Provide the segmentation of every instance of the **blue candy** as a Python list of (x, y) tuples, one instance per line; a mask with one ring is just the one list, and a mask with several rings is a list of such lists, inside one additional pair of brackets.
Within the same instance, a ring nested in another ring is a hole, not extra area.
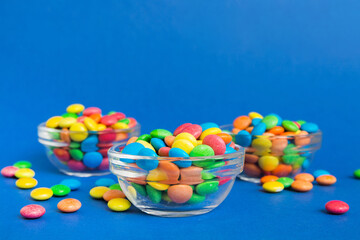
[(226, 149), (225, 154), (235, 153), (236, 151), (236, 150), (229, 146), (226, 146)]
[(252, 119), (252, 124), (251, 122), (252, 126), (255, 126), (261, 122), (263, 120), (260, 118), (256, 118)]
[(250, 133), (245, 130), (241, 130), (243, 131), (239, 131), (237, 135), (235, 135), (235, 143), (243, 147), (247, 147), (251, 145), (251, 142), (252, 138)]
[[(169, 152), (169, 157), (174, 157), (189, 158), (189, 155), (183, 150), (179, 148), (171, 148)], [(174, 161), (174, 163), (178, 166), (183, 168), (190, 167), (192, 163), (191, 161), (184, 161), (178, 160), (180, 161)]]
[(277, 126), (282, 126), (282, 122), (283, 120), (278, 114), (272, 113), (268, 115), (268, 116), (272, 115), (270, 116), (275, 116), (278, 120)]
[(151, 144), (156, 150), (157, 152), (160, 148), (165, 147), (166, 147), (166, 146), (163, 140), (158, 138), (152, 138), (150, 142)]
[[(141, 150), (145, 148), (143, 145), (137, 142), (133, 142), (135, 143), (131, 143), (126, 146), (125, 147), (122, 151), (122, 153), (132, 155), (138, 155)], [(132, 159), (121, 158), (120, 160), (127, 163), (131, 163), (136, 162)]]
[(108, 187), (116, 183), (116, 181), (110, 178), (101, 178), (99, 179), (95, 182), (96, 187), (97, 186), (103, 186)]
[(219, 128), (219, 125), (215, 123), (209, 122), (205, 123), (199, 125), (202, 127), (202, 131), (204, 131), (210, 128)]
[(309, 159), (305, 159), (302, 164), (302, 168), (306, 169), (310, 166), (310, 162)]
[(307, 123), (309, 122), (302, 124), (301, 126), (301, 130), (305, 131), (309, 133), (313, 133), (318, 131), (319, 129), (317, 124), (313, 123)]
[(255, 126), (254, 127), (251, 133), (252, 136), (259, 136), (264, 134), (266, 130), (266, 124), (262, 122), (261, 122)]
[[(136, 161), (137, 166), (138, 166), (143, 169), (149, 171), (157, 168), (159, 161), (158, 160), (140, 159)], [(152, 149), (144, 148), (138, 154), (138, 155), (143, 156), (157, 157), (157, 155)]]
[(85, 139), (81, 144), (81, 151), (86, 152), (94, 152), (98, 150), (99, 148), (95, 145), (97, 145), (99, 141), (98, 142), (98, 137), (94, 135), (92, 135)]
[(324, 170), (317, 170), (313, 172), (313, 177), (314, 175), (315, 179), (320, 176), (325, 175), (330, 175), (330, 173), (328, 171)]
[(101, 163), (103, 159), (103, 156), (98, 152), (88, 152), (87, 154), (86, 152), (83, 158), (83, 164), (89, 168), (94, 168), (98, 167)]
[(65, 179), (61, 181), (60, 184), (68, 186), (71, 190), (76, 190), (80, 188), (81, 184), (82, 183), (78, 180), (76, 179)]

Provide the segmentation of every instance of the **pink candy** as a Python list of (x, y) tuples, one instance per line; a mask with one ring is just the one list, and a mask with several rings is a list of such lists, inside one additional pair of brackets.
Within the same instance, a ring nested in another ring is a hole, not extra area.
[(20, 214), (25, 218), (30, 219), (34, 219), (39, 218), (44, 215), (46, 211), (45, 208), (40, 205), (35, 204), (31, 204), (26, 206), (25, 206), (20, 210)]
[(69, 162), (68, 160), (68, 166), (71, 170), (78, 171), (83, 171), (87, 168), (86, 167), (82, 162), (74, 160), (70, 160)]
[(6, 167), (5, 167), (1, 170), (1, 174), (5, 177), (10, 177), (8, 178), (14, 177), (15, 173), (19, 168), (12, 166), (8, 166)]
[(174, 131), (173, 136), (177, 136), (179, 134), (187, 127), (193, 125), (190, 123), (185, 123), (181, 125)]
[(186, 132), (191, 134), (197, 139), (198, 139), (202, 132), (202, 128), (201, 126), (196, 124), (192, 124), (192, 125), (186, 127), (180, 132)]
[(225, 154), (226, 149), (226, 145), (223, 139), (220, 137), (216, 135), (207, 135), (203, 140), (203, 144), (210, 146), (214, 151), (215, 155), (221, 155)]
[(96, 107), (88, 107), (90, 108), (86, 108), (83, 112), (84, 117), (85, 116), (89, 116), (93, 114), (101, 114), (101, 109)]

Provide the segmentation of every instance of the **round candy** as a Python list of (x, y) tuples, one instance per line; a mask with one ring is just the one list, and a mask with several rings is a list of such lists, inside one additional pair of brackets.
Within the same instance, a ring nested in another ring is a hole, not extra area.
[(71, 190), (76, 190), (80, 188), (81, 184), (82, 183), (78, 180), (76, 179), (65, 179), (61, 181), (60, 184), (68, 186)]
[(201, 134), (203, 130), (201, 126), (196, 124), (191, 124), (193, 125), (187, 126), (182, 130), (182, 133), (188, 133), (192, 135), (195, 139), (199, 138), (199, 137)]
[(85, 107), (81, 104), (72, 104), (68, 106), (66, 110), (69, 113), (79, 113), (83, 111)]
[(219, 128), (210, 128), (202, 132), (200, 136), (200, 140), (202, 140), (208, 135), (215, 135), (222, 132), (223, 131)]
[(62, 118), (65, 118), (70, 117), (76, 119), (78, 118), (78, 115), (74, 113), (66, 113), (62, 115)]
[(83, 160), (84, 165), (89, 168), (95, 168), (99, 166), (102, 162), (103, 158), (101, 154), (98, 152), (89, 152), (84, 155)]
[(225, 153), (226, 149), (226, 145), (223, 139), (220, 137), (216, 135), (207, 135), (203, 140), (203, 144), (206, 145), (210, 146), (213, 150), (215, 155), (222, 155)]
[(251, 112), (248, 114), (251, 119), (258, 118), (263, 119), (263, 116), (260, 114), (256, 112)]
[[(140, 143), (136, 142), (130, 144), (125, 146), (125, 147), (122, 151), (123, 154), (134, 155), (138, 155), (139, 151), (146, 147)], [(121, 161), (129, 163), (133, 163), (135, 161), (132, 159), (121, 158)]]
[(305, 192), (309, 191), (313, 188), (313, 184), (310, 182), (300, 180), (296, 180), (291, 184), (291, 188), (296, 191), (301, 192)]
[(300, 129), (299, 128), (293, 121), (285, 120), (282, 122), (282, 126), (288, 131), (292, 132), (296, 132)]
[(360, 169), (358, 169), (354, 171), (354, 177), (360, 179)]
[(318, 125), (314, 123), (310, 123), (308, 122), (301, 125), (301, 130), (305, 131), (309, 133), (313, 133), (318, 131), (319, 129)]
[(320, 176), (325, 175), (330, 175), (330, 173), (328, 171), (324, 170), (317, 170), (313, 172), (313, 175), (315, 179)]
[(82, 160), (84, 155), (82, 151), (78, 149), (70, 149), (69, 152), (70, 156), (74, 159), (80, 161)]
[(262, 120), (263, 124), (264, 122), (266, 126), (266, 130), (268, 130), (276, 126), (278, 122), (278, 118), (276, 116), (272, 115), (269, 115), (265, 117)]
[(162, 195), (161, 191), (157, 190), (151, 186), (150, 185), (146, 185), (146, 191), (150, 199), (153, 203), (160, 203)]
[(131, 204), (127, 199), (121, 198), (114, 198), (109, 201), (108, 204), (107, 204), (110, 209), (114, 211), (125, 211), (129, 209), (131, 205)]
[(142, 140), (148, 142), (150, 142), (151, 138), (151, 135), (149, 134), (144, 134), (140, 136), (136, 139), (138, 140)]
[[(150, 170), (156, 169), (159, 163), (159, 161), (158, 160), (142, 159), (138, 159), (136, 162), (137, 166), (145, 170), (151, 171)], [(157, 154), (152, 150), (147, 148), (143, 148), (138, 154), (141, 156), (157, 157)]]
[(82, 205), (80, 201), (76, 199), (72, 198), (62, 199), (57, 205), (57, 208), (62, 212), (70, 213), (78, 211), (81, 207)]
[(18, 167), (10, 166), (6, 166), (8, 167), (4, 167), (1, 171), (1, 174), (5, 177), (13, 177), (15, 176), (15, 172), (20, 169)]
[(197, 141), (195, 137), (191, 134), (187, 132), (183, 132), (179, 134), (175, 137), (174, 141), (176, 141), (180, 139), (184, 139), (189, 141), (191, 142), (193, 146), (197, 146)]
[(100, 186), (99, 187), (95, 187), (90, 190), (90, 196), (96, 199), (100, 199), (103, 198), (104, 193), (110, 190), (108, 187)]
[(335, 176), (331, 175), (322, 175), (316, 178), (316, 182), (320, 185), (326, 186), (335, 184), (337, 180)]
[(173, 134), (169, 131), (164, 129), (156, 129), (154, 130), (150, 133), (150, 134), (152, 138), (159, 138), (163, 140), (166, 136), (169, 136)]
[(29, 189), (35, 187), (38, 183), (36, 179), (28, 177), (23, 177), (25, 178), (21, 178), (16, 181), (16, 185), (18, 188), (25, 189)]
[(105, 192), (103, 196), (103, 199), (108, 202), (109, 201), (112, 199), (117, 198), (125, 198), (125, 194), (120, 190), (110, 190), (106, 192)]
[(180, 185), (174, 185), (169, 187), (167, 193), (169, 197), (173, 202), (178, 203), (184, 203), (190, 200), (191, 197), (193, 193), (193, 189), (188, 185), (184, 185), (178, 184)]
[(114, 180), (110, 178), (102, 178), (98, 179), (95, 183), (95, 186), (103, 186), (108, 187), (114, 184), (116, 184), (115, 180)]
[(51, 189), (53, 193), (54, 196), (64, 196), (68, 195), (71, 191), (71, 190), (68, 186), (60, 184), (56, 185), (55, 185), (51, 187)]
[(192, 125), (191, 123), (185, 123), (181, 125), (177, 128), (176, 129), (173, 134), (173, 136), (176, 136), (182, 132), (185, 128)]
[[(171, 148), (169, 152), (169, 157), (189, 158), (189, 155), (183, 150), (179, 148)], [(177, 161), (174, 161), (174, 163), (178, 166), (183, 168), (190, 167), (192, 163), (190, 160), (181, 160)]]
[(90, 107), (86, 108), (83, 112), (84, 117), (85, 116), (89, 116), (95, 114), (101, 114), (101, 109), (96, 107)]
[(294, 178), (296, 180), (300, 180), (309, 182), (313, 182), (315, 180), (313, 176), (314, 175), (312, 175), (308, 173), (301, 173), (297, 174)]
[(49, 128), (57, 128), (59, 126), (59, 122), (61, 121), (63, 117), (61, 116), (55, 116), (50, 118), (49, 118), (46, 123), (45, 126)]
[(159, 151), (160, 148), (165, 147), (166, 147), (166, 146), (163, 140), (162, 140), (158, 138), (152, 138), (151, 141), (151, 145), (156, 149), (154, 150)]
[(263, 185), (263, 189), (268, 192), (275, 193), (283, 191), (284, 187), (285, 186), (281, 183), (276, 181), (271, 181), (269, 182), (265, 182)]
[(117, 183), (112, 185), (108, 188), (111, 190), (121, 190), (122, 191), (121, 187), (120, 187), (119, 183)]
[(255, 126), (254, 127), (252, 131), (251, 130), (251, 135), (254, 136), (259, 136), (265, 133), (266, 129), (266, 124), (262, 122), (261, 122)]
[(246, 128), (250, 126), (251, 122), (251, 118), (247, 116), (240, 116), (236, 118), (233, 123), (234, 127), (240, 130), (244, 130)]
[(252, 138), (250, 133), (249, 132), (245, 130), (241, 130), (241, 132), (240, 130), (236, 136), (235, 134), (235, 142), (239, 145), (243, 147), (248, 147), (252, 144), (251, 143)]
[(157, 190), (162, 191), (164, 191), (168, 189), (170, 185), (166, 184), (159, 183), (155, 182), (148, 182), (148, 184)]
[(14, 174), (16, 178), (20, 178), (27, 177), (31, 178), (35, 176), (35, 172), (31, 169), (25, 168), (21, 168), (23, 169), (19, 169), (14, 173), (16, 174)]
[(34, 219), (39, 218), (44, 215), (46, 211), (45, 208), (40, 205), (35, 204), (31, 204), (26, 206), (25, 206), (20, 210), (20, 214), (25, 218), (30, 219)]
[(70, 160), (69, 162), (68, 160), (68, 166), (71, 170), (76, 171), (83, 171), (87, 168), (86, 167), (82, 162), (74, 160)]
[(204, 131), (210, 128), (219, 128), (219, 125), (215, 123), (209, 122), (205, 123), (204, 123), (200, 125), (202, 129), (202, 131)]
[(189, 141), (185, 139), (181, 139), (174, 141), (174, 143), (172, 144), (172, 148), (179, 148), (183, 150), (187, 153), (190, 154), (190, 152), (194, 149), (194, 145)]
[(215, 155), (214, 151), (210, 146), (201, 144), (203, 145), (199, 145), (192, 149), (192, 151), (190, 153), (190, 157), (196, 157), (209, 156), (213, 156)]
[(349, 209), (349, 205), (346, 203), (342, 201), (337, 200), (334, 200), (327, 202), (325, 205), (326, 210), (330, 213), (339, 215), (342, 214), (346, 213)]
[(258, 163), (261, 169), (263, 169), (265, 171), (271, 171), (275, 169), (279, 164), (279, 159), (277, 157), (268, 155), (270, 156), (263, 156), (259, 158)]
[(16, 162), (13, 166), (19, 168), (31, 168), (32, 166), (32, 164), (28, 161), (20, 161)]
[(70, 137), (73, 141), (80, 142), (86, 139), (88, 135), (87, 129), (86, 128), (84, 124), (77, 122), (79, 123), (74, 123), (70, 128)]
[(60, 148), (56, 148), (52, 150), (54, 151), (53, 152), (56, 157), (57, 158), (61, 161), (62, 161), (66, 162), (70, 160), (70, 155), (68, 151), (64, 149)]
[(98, 129), (98, 125), (93, 119), (89, 117), (85, 117), (84, 120), (84, 122), (83, 122), (86, 128), (90, 131), (97, 131)]
[(219, 182), (217, 181), (210, 180), (199, 184), (195, 187), (197, 194), (202, 195), (207, 195), (216, 192), (218, 189)]
[(39, 188), (37, 188), (31, 191), (30, 195), (33, 199), (38, 200), (45, 200), (50, 199), (53, 195), (53, 191), (51, 189), (43, 187)]
[(287, 177), (281, 177), (275, 181), (279, 182), (283, 184), (284, 188), (287, 188), (291, 186), (291, 184), (295, 181), (291, 178)]
[(68, 128), (70, 127), (77, 122), (76, 118), (70, 117), (65, 117), (67, 118), (62, 118), (59, 123), (59, 127), (64, 128)]
[(260, 183), (263, 184), (267, 182), (271, 182), (276, 181), (279, 179), (277, 176), (272, 175), (268, 175), (266, 176), (265, 176), (260, 179)]

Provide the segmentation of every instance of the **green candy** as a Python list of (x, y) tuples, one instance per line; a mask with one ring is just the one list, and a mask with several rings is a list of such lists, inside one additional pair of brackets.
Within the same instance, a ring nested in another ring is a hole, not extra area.
[(225, 161), (217, 161), (212, 164), (206, 167), (208, 169), (212, 169), (224, 166), (225, 165)]
[(120, 120), (117, 122), (121, 122), (124, 123), (128, 125), (130, 122), (131, 121), (127, 118), (125, 118)]
[(143, 196), (147, 196), (147, 193), (145, 187), (141, 185), (135, 183), (131, 183), (131, 184), (139, 194)]
[(72, 141), (69, 145), (70, 148), (80, 148), (81, 145), (79, 144), (81, 143), (75, 142)]
[(296, 147), (297, 146), (293, 144), (289, 144), (289, 146), (288, 144), (284, 150), (283, 149), (284, 155), (293, 154), (297, 154), (298, 152), (299, 151), (295, 149)]
[(121, 187), (120, 187), (119, 183), (117, 183), (112, 185), (108, 188), (111, 190), (118, 190), (122, 191)]
[(275, 181), (282, 183), (284, 186), (284, 188), (287, 188), (291, 186), (291, 184), (295, 181), (291, 178), (287, 177), (281, 177)]
[(153, 203), (160, 203), (160, 202), (162, 198), (162, 192), (157, 190), (149, 185), (146, 185), (146, 191), (149, 197)]
[(282, 123), (282, 126), (288, 131), (295, 132), (299, 130), (298, 126), (292, 121), (288, 120), (284, 120)]
[[(214, 151), (210, 146), (206, 145), (199, 145), (195, 147), (194, 147), (192, 151), (190, 153), (190, 157), (196, 157), (209, 156), (213, 156), (215, 155)], [(212, 165), (213, 163), (214, 165), (215, 160), (211, 159), (207, 160), (197, 161), (193, 161), (194, 166), (203, 167), (207, 167)]]
[(189, 199), (187, 203), (192, 204), (197, 204), (203, 202), (206, 198), (205, 196), (199, 195), (195, 193), (193, 193), (193, 194), (190, 199)]
[(51, 189), (53, 192), (54, 196), (64, 196), (68, 195), (71, 191), (71, 190), (68, 186), (60, 184), (56, 185), (55, 185), (51, 187)]
[(84, 155), (82, 151), (78, 149), (70, 149), (69, 152), (72, 158), (78, 161), (81, 161), (83, 159)]
[(106, 115), (111, 115), (116, 113), (116, 111), (111, 111)]
[(354, 177), (360, 179), (360, 169), (358, 169), (354, 171)]
[(296, 163), (297, 162), (297, 158), (299, 158), (299, 156), (295, 154), (287, 154), (289, 155), (284, 155), (282, 158), (282, 160), (285, 164), (292, 165)]
[(206, 195), (213, 193), (215, 193), (218, 189), (219, 182), (217, 181), (209, 180), (211, 181), (206, 181), (202, 183), (197, 185), (195, 189), (197, 193), (198, 194), (203, 196)]
[(66, 113), (62, 115), (63, 118), (70, 117), (77, 119), (78, 117), (78, 115), (74, 113)]
[(163, 140), (166, 136), (172, 136), (172, 133), (170, 131), (163, 129), (156, 129), (152, 131), (151, 132), (150, 134), (152, 138), (159, 138)]
[(202, 171), (202, 173), (201, 171), (202, 179), (206, 180), (210, 180), (216, 177), (217, 176), (213, 174), (206, 171)]
[(297, 121), (296, 121), (300, 126), (304, 124), (305, 123), (307, 122), (303, 120), (299, 120)]
[(140, 136), (139, 136), (137, 140), (138, 142), (138, 140), (142, 140), (148, 142), (150, 142), (151, 138), (152, 137), (148, 134), (144, 134)]
[(166, 201), (167, 202), (172, 202), (172, 201), (169, 197), (167, 193), (168, 192), (162, 192), (162, 200)]
[(268, 130), (276, 126), (278, 122), (278, 118), (277, 117), (272, 115), (267, 115), (269, 116), (264, 117), (261, 122), (263, 122), (266, 126), (266, 130)]
[(59, 140), (60, 138), (60, 133), (58, 132), (50, 132), (51, 138), (55, 140)]
[(17, 162), (12, 166), (22, 169), (20, 168), (31, 168), (32, 166), (32, 164), (28, 161), (19, 161)]

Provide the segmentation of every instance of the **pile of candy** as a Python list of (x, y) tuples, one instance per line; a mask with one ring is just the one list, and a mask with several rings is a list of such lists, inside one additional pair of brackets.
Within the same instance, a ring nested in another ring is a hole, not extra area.
[(108, 149), (112, 146), (114, 142), (125, 141), (129, 138), (130, 130), (137, 125), (137, 121), (133, 118), (127, 117), (122, 112), (110, 112), (106, 115), (102, 115), (102, 109), (95, 107), (86, 108), (80, 104), (72, 104), (66, 108), (67, 113), (60, 116), (56, 116), (52, 117), (46, 121), (45, 126), (50, 129), (57, 129), (58, 131), (48, 131), (53, 141), (65, 143), (65, 147), (50, 147), (49, 158), (54, 157), (63, 164), (68, 166), (70, 170), (79, 172), (89, 170), (98, 170), (107, 171), (109, 166), (107, 155)]
[[(309, 164), (316, 147), (320, 148), (321, 134), (314, 137), (314, 133), (318, 132), (319, 128), (316, 124), (303, 121), (303, 120), (296, 121), (284, 120), (277, 114), (270, 114), (264, 117), (258, 113), (254, 112), (250, 112), (247, 116), (240, 116), (235, 119), (233, 123), (233, 129), (232, 131), (235, 135), (235, 143), (246, 148), (244, 172), (248, 177), (259, 178), (262, 176), (271, 174), (280, 177), (285, 177), (298, 173), (302, 168), (306, 169)], [(312, 144), (313, 149), (305, 150)]]
[[(130, 184), (127, 189), (135, 198), (139, 194), (144, 197), (148, 197), (152, 202), (156, 204), (161, 202), (181, 204), (196, 204), (204, 201), (207, 195), (211, 195), (219, 190), (219, 186), (226, 184), (229, 180), (234, 179), (236, 175), (219, 177), (217, 169), (221, 169), (223, 172), (230, 171), (225, 168), (231, 164), (226, 159), (224, 154), (236, 153), (235, 145), (230, 134), (222, 131), (217, 124), (213, 123), (197, 124), (185, 123), (177, 128), (173, 133), (164, 129), (155, 129), (149, 134), (144, 134), (138, 137), (130, 138), (127, 144), (122, 150), (122, 154), (133, 155), (137, 155), (136, 159), (132, 159), (124, 156), (120, 158), (121, 161), (134, 168), (139, 170), (143, 176), (136, 178), (128, 178), (126, 179)], [(211, 157), (213, 156), (219, 156), (214, 158), (206, 158), (203, 160), (185, 160), (192, 157)], [(146, 156), (153, 158), (141, 159), (137, 156)], [(158, 160), (158, 156), (167, 158)], [(177, 158), (178, 160), (170, 159)]]

